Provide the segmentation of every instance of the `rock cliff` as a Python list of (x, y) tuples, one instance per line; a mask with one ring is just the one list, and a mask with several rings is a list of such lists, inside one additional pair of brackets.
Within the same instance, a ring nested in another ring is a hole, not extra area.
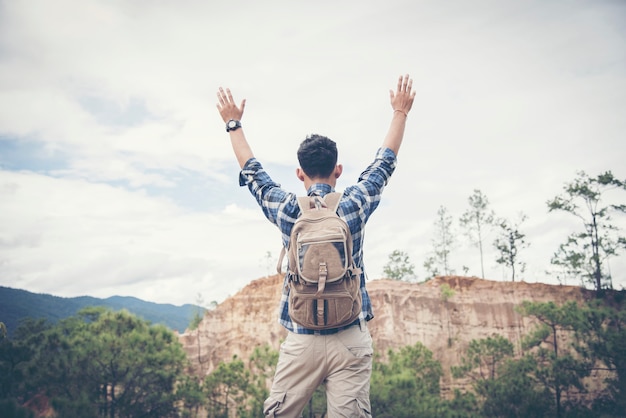
[[(519, 352), (521, 338), (533, 324), (515, 311), (515, 306), (526, 300), (540, 302), (553, 301), (558, 304), (571, 300), (582, 301), (592, 294), (578, 287), (519, 282), (499, 282), (466, 277), (436, 277), (426, 283), (411, 283), (389, 280), (371, 280), (367, 285), (373, 305), (375, 317), (368, 325), (377, 351), (384, 355), (388, 350), (422, 342), (442, 364), (445, 375), (442, 382), (444, 392), (451, 389), (450, 366), (459, 364), (461, 355), (471, 340), (485, 338), (494, 334), (502, 335), (510, 340)], [(193, 364), (193, 373), (200, 375), (208, 374), (222, 361), (229, 361), (235, 355), (246, 360), (256, 346), (267, 344), (277, 350), (287, 333), (277, 322), (277, 309), (283, 277), (276, 275), (253, 281), (238, 293), (207, 313), (196, 330), (180, 335), (180, 340)]]

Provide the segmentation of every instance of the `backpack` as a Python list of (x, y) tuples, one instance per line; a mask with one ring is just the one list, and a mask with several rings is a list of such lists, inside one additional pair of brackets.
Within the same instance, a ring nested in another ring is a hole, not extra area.
[[(348, 224), (336, 214), (341, 196), (341, 193), (329, 193), (323, 198), (319, 196), (297, 197), (301, 212), (292, 229), (288, 249), (288, 274), (290, 288), (288, 306), (288, 314), (294, 322), (308, 329), (319, 330), (336, 328), (351, 324), (358, 318), (361, 311), (360, 269), (355, 267), (352, 255), (352, 239)], [(283, 246), (278, 263), (278, 272), (282, 273), (281, 268), (285, 250)]]

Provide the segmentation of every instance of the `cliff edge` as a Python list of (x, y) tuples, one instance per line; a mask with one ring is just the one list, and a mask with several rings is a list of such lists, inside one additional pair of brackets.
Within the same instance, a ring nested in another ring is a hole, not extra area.
[[(558, 304), (572, 300), (581, 302), (593, 296), (592, 292), (575, 286), (557, 286), (538, 283), (489, 281), (473, 277), (447, 276), (434, 278), (424, 283), (413, 283), (391, 280), (371, 280), (367, 285), (375, 316), (368, 324), (376, 350), (384, 356), (389, 350), (420, 342), (433, 352), (434, 357), (441, 362), (444, 372), (442, 387), (446, 391), (450, 389), (450, 366), (459, 364), (462, 354), (471, 340), (485, 338), (496, 334), (508, 338), (520, 353), (521, 339), (533, 325), (532, 319), (522, 317), (514, 308), (524, 301), (543, 302), (552, 301)], [(283, 281), (282, 276), (275, 275), (256, 280), (206, 314), (196, 330), (184, 332), (179, 338), (192, 363), (192, 373), (202, 376), (208, 374), (222, 361), (230, 361), (234, 354), (246, 361), (256, 346), (268, 344), (277, 351), (287, 332), (278, 323), (278, 305)]]

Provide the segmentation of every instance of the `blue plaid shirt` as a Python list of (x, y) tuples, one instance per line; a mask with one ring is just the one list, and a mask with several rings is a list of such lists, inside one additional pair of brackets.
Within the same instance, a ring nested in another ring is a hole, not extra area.
[[(377, 151), (375, 159), (360, 176), (357, 183), (345, 189), (336, 213), (349, 225), (353, 241), (353, 258), (355, 263), (361, 270), (362, 311), (358, 321), (373, 319), (373, 313), (370, 299), (365, 286), (366, 277), (363, 262), (363, 253), (364, 227), (369, 218), (379, 204), (382, 192), (396, 166), (396, 156), (393, 151), (387, 148), (382, 148)], [(296, 194), (290, 193), (281, 188), (280, 184), (274, 182), (257, 159), (251, 158), (244, 166), (240, 174), (240, 186), (247, 186), (257, 201), (267, 219), (277, 226), (281, 230), (283, 247), (288, 248), (291, 230), (300, 213)], [(292, 321), (288, 313), (288, 301), (289, 291), (288, 280), (286, 275), (281, 298), (279, 322), (290, 331), (299, 334), (330, 334), (338, 331), (339, 329), (317, 331), (301, 327)], [(309, 189), (306, 194), (324, 196), (334, 190), (329, 184), (315, 183)]]

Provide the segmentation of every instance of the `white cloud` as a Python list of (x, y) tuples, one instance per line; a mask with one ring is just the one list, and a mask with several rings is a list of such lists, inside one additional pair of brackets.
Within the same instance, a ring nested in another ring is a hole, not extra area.
[[(337, 140), (345, 170), (338, 187), (346, 187), (370, 161), (387, 130), (390, 114), (388, 94), (400, 73), (411, 72), (418, 95), (409, 119), (397, 170), (368, 229), (365, 258), (371, 279), (379, 276), (389, 253), (396, 248), (408, 250), (419, 268), (428, 250), (437, 209), (442, 204), (458, 218), (474, 188), (486, 193), (498, 215), (512, 217), (520, 210), (528, 214), (528, 279), (547, 280), (543, 274), (553, 252), (571, 228), (557, 214), (548, 214), (545, 203), (582, 169), (593, 175), (609, 169), (624, 179), (626, 112), (626, 39), (623, 28), (626, 9), (621, 2), (598, 2), (394, 1), (364, 6), (359, 2), (189, 2), (64, 1), (6, 2), (0, 12), (0, 144), (28, 143), (14, 161), (0, 160), (1, 165), (17, 171), (1, 171), (0, 272), (17, 287), (63, 294), (127, 294), (161, 301), (192, 302), (200, 291), (206, 300), (220, 299), (266, 271), (258, 262), (268, 250), (277, 254), (278, 232), (265, 221), (253, 200), (237, 187), (237, 170), (228, 138), (214, 106), (217, 86), (231, 86), (236, 99), (248, 98), (243, 124), (252, 147), (277, 180), (295, 191), (303, 191), (293, 174), (296, 147), (307, 134), (317, 132)], [(456, 265), (475, 263), (474, 248), (458, 248)], [(489, 268), (489, 276), (501, 278), (502, 270)], [(615, 277), (623, 270), (612, 265)]]
[(230, 206), (221, 212), (200, 214), (186, 211), (171, 202), (118, 188), (75, 180), (56, 179), (36, 174), (0, 171), (0, 211), (4, 215), (0, 230), (1, 255), (0, 272), (5, 285), (36, 291), (68, 296), (82, 295), (107, 296), (131, 291), (134, 296), (170, 303), (193, 303), (198, 292), (211, 300), (221, 300), (264, 272), (259, 272), (258, 261), (266, 251), (271, 251), (280, 245), (279, 239), (266, 239), (274, 231), (250, 211)]

